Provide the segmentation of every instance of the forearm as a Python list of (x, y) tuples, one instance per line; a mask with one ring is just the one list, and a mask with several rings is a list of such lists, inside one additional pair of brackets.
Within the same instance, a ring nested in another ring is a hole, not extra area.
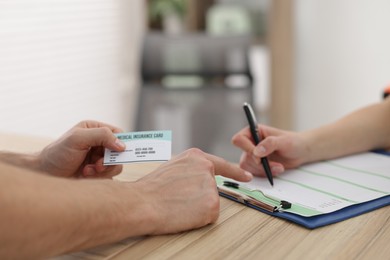
[(390, 148), (390, 99), (380, 103), (372, 105), (356, 111), (331, 124), (312, 130), (302, 133), (307, 142), (309, 149), (308, 162), (334, 158), (350, 154), (382, 148)]
[(126, 238), (127, 237), (148, 234), (152, 232), (150, 223), (153, 216), (146, 203), (142, 203), (142, 199), (130, 183), (121, 183), (108, 180), (71, 180), (30, 173), (18, 174), (24, 170), (0, 163), (0, 205), (2, 205), (0, 219), (0, 258), (41, 258), (72, 251), (76, 251)]
[(6, 163), (15, 166), (25, 168), (30, 170), (39, 171), (41, 172), (40, 161), (38, 155), (33, 153), (29, 154), (16, 153), (14, 152), (0, 151), (0, 163)]

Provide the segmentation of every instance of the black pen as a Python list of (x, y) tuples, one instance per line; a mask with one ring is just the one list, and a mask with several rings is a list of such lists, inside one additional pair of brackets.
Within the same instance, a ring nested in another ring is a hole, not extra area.
[[(259, 142), (260, 144), (261, 139), (260, 135), (258, 131), (258, 126), (253, 109), (252, 109), (251, 105), (245, 102), (243, 106), (249, 124), (250, 130), (252, 137), (254, 140), (256, 146)], [(271, 185), (273, 186), (273, 179), (272, 172), (271, 172), (267, 157), (261, 157), (261, 162), (265, 171), (267, 177)]]

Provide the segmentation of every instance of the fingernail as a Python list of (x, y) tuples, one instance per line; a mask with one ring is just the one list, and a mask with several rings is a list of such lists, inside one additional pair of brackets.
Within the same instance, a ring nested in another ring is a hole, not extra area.
[(126, 146), (123, 142), (118, 139), (115, 140), (115, 144), (118, 148), (123, 149), (127, 148), (126, 147)]
[(256, 164), (260, 164), (259, 156), (255, 156), (253, 153), (252, 157), (255, 163)]
[(284, 172), (284, 171), (283, 167), (277, 166), (275, 166), (271, 168), (271, 170), (273, 175), (278, 175)]
[(96, 169), (96, 172), (100, 173), (106, 170), (107, 168), (108, 167), (102, 164), (99, 165), (97, 165), (95, 169)]
[(260, 157), (264, 155), (266, 151), (265, 147), (263, 146), (256, 146), (253, 152), (254, 155)]
[(95, 175), (95, 169), (94, 171), (93, 167), (89, 166), (86, 166), (83, 173), (84, 176), (91, 176)]
[(253, 177), (253, 174), (247, 171), (243, 172), (245, 173), (245, 177), (246, 176), (250, 179), (254, 178)]

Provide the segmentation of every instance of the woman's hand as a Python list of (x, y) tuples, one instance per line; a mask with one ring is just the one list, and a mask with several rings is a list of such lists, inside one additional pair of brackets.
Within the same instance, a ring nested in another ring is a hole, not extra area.
[(262, 125), (258, 127), (262, 140), (256, 147), (255, 145), (248, 126), (241, 130), (232, 137), (232, 143), (236, 146), (243, 150), (240, 160), (240, 167), (258, 176), (265, 176), (264, 170), (260, 162), (260, 157), (268, 157), (272, 174), (276, 176), (288, 169), (297, 167), (302, 164), (309, 150), (303, 137), (300, 133), (285, 131)]

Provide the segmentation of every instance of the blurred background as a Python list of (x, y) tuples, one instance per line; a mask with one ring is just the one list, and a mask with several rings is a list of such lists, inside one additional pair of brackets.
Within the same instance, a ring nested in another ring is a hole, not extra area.
[(381, 100), (382, 91), (390, 82), (390, 48), (389, 17), (390, 2), (385, 0), (314, 0), (310, 1), (296, 0), (110, 0), (79, 1), (71, 0), (0, 0), (0, 132), (42, 137), (56, 138), (80, 120), (93, 119), (117, 125), (126, 131), (168, 129), (173, 130), (173, 152), (178, 153), (190, 147), (197, 147), (237, 163), (240, 152), (230, 144), (230, 136), (246, 125), (242, 106), (242, 102), (250, 102), (254, 107), (259, 121), (280, 128), (299, 131), (319, 126), (332, 121), (358, 108)]

